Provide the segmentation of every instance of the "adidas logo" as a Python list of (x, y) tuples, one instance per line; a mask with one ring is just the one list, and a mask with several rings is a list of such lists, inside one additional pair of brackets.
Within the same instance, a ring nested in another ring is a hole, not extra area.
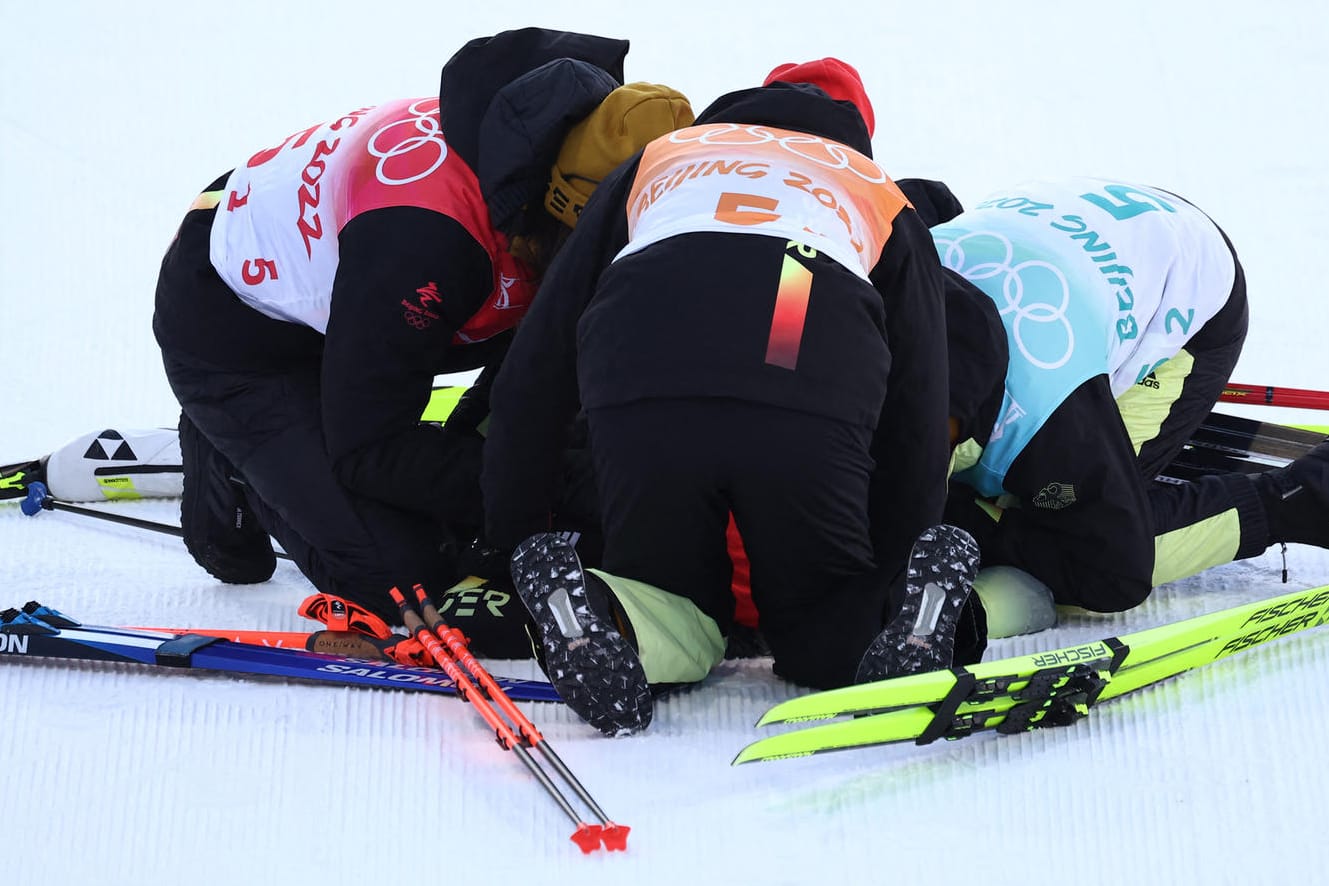
[(137, 461), (136, 455), (120, 433), (112, 429), (106, 429), (97, 436), (82, 457), (90, 460)]

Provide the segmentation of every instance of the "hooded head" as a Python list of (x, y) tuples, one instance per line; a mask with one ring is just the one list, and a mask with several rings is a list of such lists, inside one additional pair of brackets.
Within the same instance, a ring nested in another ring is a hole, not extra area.
[(469, 41), (451, 57), (441, 71), (439, 116), (447, 144), (475, 170), (490, 146), (479, 144), (481, 123), (496, 95), (505, 87), (549, 62), (559, 59), (573, 59), (593, 65), (607, 73), (615, 86), (624, 82), (624, 60), (629, 48), (628, 41), (578, 33), (524, 27)]
[(444, 66), (441, 78), (439, 118), (448, 147), (475, 172), (495, 227), (509, 234), (522, 225), (523, 208), (530, 204), (539, 213), (550, 167), (566, 134), (623, 81), (623, 62), (629, 42), (572, 32), (525, 28), (467, 42)]
[(556, 162), (552, 166), (544, 203), (546, 210), (570, 228), (575, 226), (580, 213), (596, 187), (604, 177), (655, 139), (671, 131), (691, 125), (694, 117), (689, 101), (684, 95), (666, 86), (641, 82), (620, 86), (612, 92), (583, 120), (573, 127), (561, 145)]
[(914, 208), (925, 225), (930, 228), (950, 221), (965, 211), (963, 205), (947, 185), (943, 181), (912, 178), (897, 178), (896, 183)]
[(950, 269), (943, 269), (950, 383), (949, 390), (949, 413), (955, 425), (957, 444), (973, 438), (982, 448), (987, 446), (1002, 404), (1009, 357), (1009, 347), (1006, 332), (995, 302), (972, 283)]
[(836, 58), (828, 57), (803, 63), (786, 63), (775, 68), (764, 80), (763, 86), (768, 86), (774, 82), (807, 83), (819, 88), (834, 100), (851, 102), (862, 116), (870, 136), (874, 133), (875, 119), (873, 109), (859, 74), (854, 67)]
[(502, 88), (493, 99), (479, 128), (481, 152), (475, 172), (490, 212), (492, 222), (498, 229), (510, 233), (520, 226), (519, 218), (527, 206), (538, 213), (550, 169), (567, 134), (619, 86), (610, 74), (593, 65), (573, 59), (558, 59), (541, 66)]

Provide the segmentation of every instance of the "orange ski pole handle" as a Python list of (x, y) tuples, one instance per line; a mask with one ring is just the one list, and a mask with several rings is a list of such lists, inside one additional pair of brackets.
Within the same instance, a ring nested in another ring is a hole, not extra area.
[(537, 748), (564, 781), (601, 822), (599, 827), (580, 823), (578, 833), (571, 838), (588, 853), (584, 841), (588, 842), (593, 838), (600, 842), (610, 851), (625, 850), (630, 827), (612, 821), (543, 737), (539, 731), (470, 652), (462, 633), (446, 624), (422, 585), (417, 583), (413, 589), (428, 627), (446, 644), (452, 656), (462, 663), (489, 696), (518, 728), (529, 743)]
[(479, 691), (473, 682), (432, 633), (428, 630), (420, 616), (411, 608), (400, 590), (394, 587), (389, 593), (401, 610), (404, 625), (424, 647), (437, 666), (443, 669), (454, 682), (460, 697), (471, 704), (495, 731), (497, 741), (506, 750), (520, 745), (521, 741), (512, 729), (482, 697), (477, 698)]
[(586, 855), (601, 845), (601, 827), (585, 823), (549, 776), (531, 756), (519, 737), (488, 701), (459, 664), (432, 633), (398, 588), (394, 587), (388, 592), (398, 606), (405, 626), (425, 648), (428, 653), (455, 683), (459, 697), (468, 702), (494, 730), (499, 745), (506, 750), (512, 750), (531, 773), (577, 827), (572, 839)]
[(484, 690), (489, 699), (497, 705), (518, 728), (529, 744), (535, 746), (544, 740), (542, 734), (507, 695), (469, 650), (466, 640), (460, 631), (447, 625), (443, 620), (422, 585), (416, 583), (414, 590), (424, 621), (428, 628), (446, 647), (451, 656), (463, 666)]

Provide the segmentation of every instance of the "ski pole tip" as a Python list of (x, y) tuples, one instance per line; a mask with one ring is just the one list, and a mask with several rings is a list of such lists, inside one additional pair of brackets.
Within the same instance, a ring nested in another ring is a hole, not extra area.
[(627, 840), (631, 827), (610, 822), (601, 827), (601, 840), (606, 851), (625, 851), (627, 847)]
[(580, 848), (583, 854), (589, 854), (599, 848), (601, 844), (602, 830), (601, 826), (581, 823), (570, 839)]

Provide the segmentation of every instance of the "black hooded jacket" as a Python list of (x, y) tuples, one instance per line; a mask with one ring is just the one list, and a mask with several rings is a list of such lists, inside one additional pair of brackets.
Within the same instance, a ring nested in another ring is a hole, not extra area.
[[(428, 401), (434, 375), (478, 368), (501, 354), (511, 336), (505, 335), (475, 344), (459, 344), (453, 336), (501, 283), (487, 253), (456, 220), (420, 209), (395, 208), (363, 214), (346, 227), (323, 368), (326, 441), (341, 482), (359, 493), (456, 522), (466, 514), (478, 519), (478, 500), (456, 487), (456, 479), (478, 472), (478, 445), (461, 444), (418, 420)], [(620, 83), (627, 41), (529, 27), (469, 42), (448, 61), (441, 74), (440, 121), (445, 142), (476, 172), (494, 227), (509, 232), (525, 205), (539, 206), (563, 137)], [(436, 282), (442, 300), (436, 309), (443, 319), (422, 333), (400, 322), (399, 302), (430, 282)]]
[[(305, 346), (298, 355), (286, 343), (294, 333), (241, 307), (210, 270), (206, 241), (194, 249), (200, 277), (209, 277), (218, 293), (211, 307), (194, 283), (179, 290), (159, 286), (154, 328), (163, 348), (221, 370), (280, 372), (321, 355), (321, 413), (326, 445), (340, 483), (364, 496), (452, 522), (460, 510), (478, 521), (478, 494), (474, 491), (480, 441), (459, 442), (420, 420), (436, 375), (479, 368), (501, 354), (511, 337), (509, 332), (475, 343), (459, 341), (456, 334), (503, 284), (487, 250), (457, 218), (414, 206), (391, 206), (358, 214), (338, 234), (339, 256), (326, 335), (320, 337), (299, 326)], [(565, 134), (621, 82), (628, 41), (528, 27), (469, 42), (450, 59), (442, 70), (439, 118), (444, 140), (477, 176), (494, 226), (507, 232), (525, 204), (540, 205), (552, 166)], [(438, 318), (422, 329), (403, 322), (403, 313), (423, 290), (431, 293), (430, 309)]]
[[(976, 490), (952, 480), (945, 519), (966, 529), (980, 542), (983, 566), (1011, 565), (1029, 573), (1050, 587), (1057, 602), (1100, 611), (1119, 611), (1139, 604), (1151, 590), (1154, 547), (1146, 485), (1151, 478), (1140, 475), (1135, 452), (1105, 375), (1088, 379), (1062, 402), (1013, 462), (1002, 484), (1009, 495), (1000, 520), (994, 522)], [(950, 413), (957, 426), (957, 444), (972, 439), (986, 447), (1003, 404), (1009, 353), (1007, 334), (994, 300), (958, 274), (947, 269), (946, 304), (950, 368)], [(898, 183), (930, 226), (945, 223), (965, 210), (944, 182), (909, 178)], [(1040, 495), (1053, 486), (1073, 486), (1077, 500), (1072, 506), (1051, 510), (1041, 505)]]
[(623, 62), (629, 48), (629, 41), (539, 28), (523, 28), (468, 42), (444, 65), (440, 80), (439, 120), (446, 143), (476, 173), (495, 225), (506, 230), (525, 203), (540, 204), (564, 135), (624, 79)]
[[(673, 236), (614, 261), (629, 239), (627, 207), (642, 162), (640, 154), (602, 181), (522, 324), (495, 383), (483, 479), (489, 539), (506, 547), (547, 526), (565, 429), (580, 406), (592, 409), (656, 397), (729, 397), (811, 412), (877, 429), (873, 453), (884, 476), (874, 487), (873, 527), (878, 557), (904, 558), (917, 533), (940, 518), (945, 483), (947, 366), (941, 271), (931, 239), (911, 207), (900, 211), (867, 282), (826, 256), (800, 257), (814, 279), (795, 371), (765, 361), (782, 264), (790, 247), (785, 238), (700, 230)], [(723, 95), (700, 115), (693, 127), (717, 123), (753, 124), (819, 135), (871, 155), (866, 125), (852, 104), (834, 101), (814, 86), (777, 83)]]

